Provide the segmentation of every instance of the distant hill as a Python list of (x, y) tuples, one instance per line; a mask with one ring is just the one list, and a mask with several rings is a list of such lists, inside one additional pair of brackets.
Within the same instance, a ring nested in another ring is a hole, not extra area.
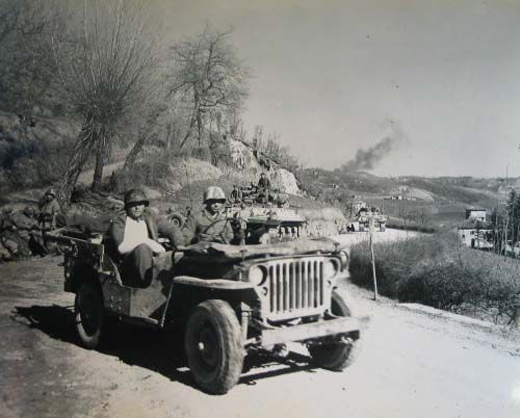
[(383, 209), (387, 215), (398, 217), (412, 216), (417, 217), (426, 217), (439, 224), (452, 224), (457, 223), (464, 219), (466, 207), (481, 207), (491, 210), (506, 200), (510, 189), (516, 185), (517, 179), (509, 179), (497, 178), (488, 179), (468, 177), (447, 177), (429, 178), (414, 176), (388, 177), (380, 177), (364, 172), (347, 172), (339, 170), (328, 170), (316, 168), (309, 168), (301, 171), (298, 175), (301, 182), (301, 186), (308, 194), (326, 202), (338, 205), (348, 212), (354, 201), (363, 201)]

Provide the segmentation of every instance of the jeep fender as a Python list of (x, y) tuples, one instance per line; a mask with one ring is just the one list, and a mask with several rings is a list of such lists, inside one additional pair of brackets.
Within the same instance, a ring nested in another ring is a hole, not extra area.
[(256, 305), (260, 306), (260, 300), (254, 285), (250, 283), (223, 279), (205, 279), (189, 276), (178, 276), (174, 278), (173, 295), (174, 300), (173, 305), (178, 307), (182, 304), (182, 310), (186, 313), (203, 301), (209, 299), (221, 299), (227, 301), (233, 308), (240, 319), (244, 310), (249, 310)]

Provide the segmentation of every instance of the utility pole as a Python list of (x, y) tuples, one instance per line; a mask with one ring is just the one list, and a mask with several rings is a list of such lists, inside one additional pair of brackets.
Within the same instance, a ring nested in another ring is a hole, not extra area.
[(374, 223), (374, 218), (371, 213), (370, 215), (369, 222), (369, 239), (371, 255), (372, 267), (373, 276), (374, 292), (374, 300), (376, 301), (378, 298), (378, 293), (377, 278), (376, 274), (375, 257), (373, 245)]

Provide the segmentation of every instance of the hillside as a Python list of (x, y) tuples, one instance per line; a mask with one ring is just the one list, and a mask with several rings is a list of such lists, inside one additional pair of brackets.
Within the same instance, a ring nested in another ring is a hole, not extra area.
[[(229, 195), (234, 185), (247, 186), (257, 182), (261, 172), (267, 172), (274, 187), (286, 194), (291, 205), (302, 210), (310, 210), (308, 217), (342, 225), (346, 220), (339, 211), (325, 220), (321, 214), (328, 207), (337, 208), (349, 217), (353, 202), (360, 200), (383, 209), (386, 214), (397, 218), (416, 217), (444, 225), (452, 225), (464, 219), (465, 209), (470, 206), (481, 207), (490, 210), (506, 200), (508, 190), (516, 185), (516, 179), (483, 179), (468, 177), (449, 177), (425, 178), (416, 176), (380, 177), (364, 172), (350, 172), (312, 168), (293, 173), (265, 155), (246, 142), (229, 138), (222, 146), (222, 155), (215, 161), (209, 161), (205, 158), (184, 156), (150, 145), (144, 151), (131, 172), (118, 171), (128, 150), (117, 148), (105, 172), (104, 194), (119, 199), (126, 188), (144, 186), (155, 204), (165, 211), (172, 206), (181, 211), (188, 206), (196, 208), (201, 205), (201, 197), (206, 187), (217, 184)], [(45, 187), (56, 184), (65, 171), (78, 128), (68, 121), (35, 118), (29, 125), (13, 114), (0, 112), (0, 183), (2, 194), (1, 204), (19, 206), (35, 203)], [(85, 209), (93, 213), (107, 208), (99, 199), (86, 192), (92, 177), (92, 163), (88, 162), (80, 178), (79, 191), (74, 197), (79, 210)], [(81, 200), (90, 199), (90, 203)]]
[(387, 215), (401, 218), (406, 217), (425, 217), (439, 225), (454, 225), (465, 218), (465, 209), (469, 207), (481, 207), (491, 210), (506, 201), (509, 189), (516, 186), (516, 179), (483, 179), (468, 177), (450, 177), (428, 178), (414, 176), (392, 177), (380, 177), (364, 172), (346, 172), (338, 170), (331, 171), (317, 168), (302, 170), (299, 175), (304, 190), (311, 195), (316, 196), (321, 200), (341, 205), (347, 213), (354, 201), (364, 201), (371, 205), (382, 208)]

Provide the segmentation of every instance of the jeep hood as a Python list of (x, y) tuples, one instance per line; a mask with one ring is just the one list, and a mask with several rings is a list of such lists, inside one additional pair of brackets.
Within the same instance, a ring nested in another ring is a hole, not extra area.
[(192, 245), (183, 249), (186, 254), (205, 254), (208, 256), (214, 256), (222, 261), (227, 260), (241, 260), (265, 256), (285, 256), (309, 254), (318, 252), (325, 253), (337, 252), (341, 249), (339, 243), (329, 238), (305, 239), (301, 238), (295, 240), (273, 244), (251, 245), (232, 245), (213, 243), (201, 243)]

